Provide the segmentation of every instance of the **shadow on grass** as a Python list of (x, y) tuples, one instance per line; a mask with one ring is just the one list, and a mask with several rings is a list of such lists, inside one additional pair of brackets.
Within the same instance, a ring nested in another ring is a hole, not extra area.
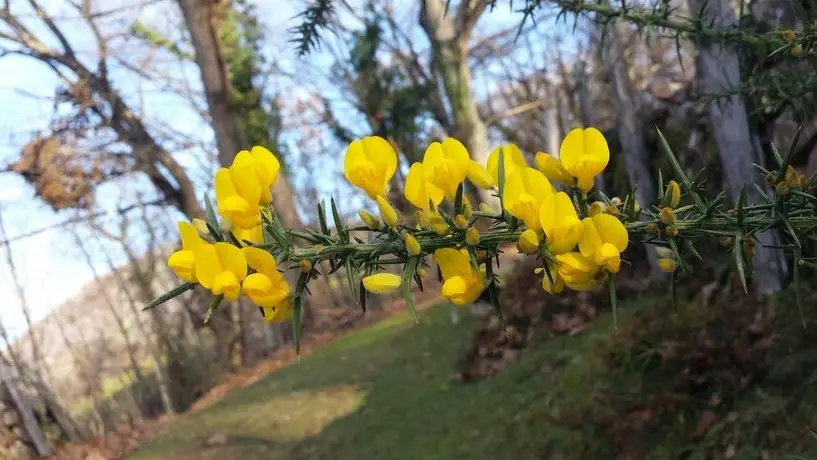
[[(183, 416), (133, 458), (174, 458), (185, 452), (218, 453), (214, 458), (377, 459), (480, 459), (575, 458), (578, 453), (558, 452), (556, 445), (573, 449), (581, 443), (577, 433), (551, 426), (546, 422), (558, 404), (583, 404), (587, 399), (587, 370), (594, 366), (586, 350), (587, 338), (564, 337), (534, 347), (502, 374), (475, 384), (464, 385), (455, 379), (456, 363), (470, 337), (474, 325), (470, 318), (452, 326), (446, 304), (425, 311), (421, 324), (415, 326), (408, 316), (398, 316), (336, 341), (302, 360), (300, 364), (289, 366), (203, 410)], [(208, 447), (208, 439), (217, 433), (226, 435), (226, 444)], [(246, 442), (247, 437), (267, 440), (263, 446)], [(561, 366), (557, 378), (552, 371)]]

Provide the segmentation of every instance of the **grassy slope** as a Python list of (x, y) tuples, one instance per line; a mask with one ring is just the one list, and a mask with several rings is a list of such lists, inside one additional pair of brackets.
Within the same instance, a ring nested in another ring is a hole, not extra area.
[[(455, 363), (469, 339), (473, 324), (471, 320), (452, 326), (445, 305), (425, 311), (422, 324), (414, 326), (407, 315), (396, 317), (343, 338), (246, 389), (235, 392), (213, 406), (182, 417), (132, 458), (137, 459), (219, 459), (223, 458), (270, 459), (451, 459), (612, 458), (594, 434), (569, 430), (547, 422), (564, 408), (575, 409), (589, 405), (604, 375), (598, 373), (600, 364), (591, 349), (597, 340), (610, 334), (610, 317), (602, 317), (584, 334), (538, 342), (501, 374), (476, 384), (463, 385), (453, 378)], [(207, 447), (206, 439), (216, 433), (227, 435), (227, 442), (217, 447)], [(759, 458), (756, 451), (739, 449), (735, 459)]]

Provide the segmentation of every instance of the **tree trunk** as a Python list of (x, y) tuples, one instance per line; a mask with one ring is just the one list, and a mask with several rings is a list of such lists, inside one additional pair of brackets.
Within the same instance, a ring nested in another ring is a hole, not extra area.
[[(487, 128), (480, 116), (471, 86), (471, 77), (468, 59), (470, 28), (462, 26), (463, 22), (459, 16), (463, 11), (459, 12), (457, 20), (446, 14), (446, 2), (439, 0), (423, 0), (420, 16), (420, 23), (432, 46), (432, 69), (442, 80), (453, 119), (454, 127), (447, 132), (462, 141), (475, 161), (485, 164), (490, 152), (487, 135)], [(498, 200), (491, 191), (479, 189), (479, 194), (481, 201), (498, 208)], [(479, 15), (478, 11), (470, 14)]]
[[(708, 110), (710, 123), (732, 198), (736, 201), (742, 187), (746, 184), (747, 202), (752, 203), (759, 197), (751, 182), (757, 182), (762, 188), (766, 185), (757, 181), (757, 173), (752, 163), (764, 165), (763, 159), (756, 151), (749, 123), (746, 107), (741, 95), (735, 94), (710, 104)], [(741, 83), (739, 55), (733, 46), (724, 46), (714, 41), (700, 46), (698, 60), (698, 69), (701, 85), (705, 92), (713, 94), (725, 93)], [(773, 230), (756, 235), (758, 243), (753, 261), (754, 287), (758, 295), (772, 294), (782, 289), (788, 268), (781, 250), (767, 246), (779, 244), (779, 235)], [(703, 20), (715, 27), (729, 28), (736, 25), (737, 19), (727, 0), (717, 0), (706, 2), (699, 0), (689, 0), (690, 11), (700, 11), (705, 6)]]
[[(606, 73), (612, 89), (613, 101), (617, 114), (617, 132), (623, 150), (630, 187), (636, 187), (635, 196), (640, 206), (645, 209), (651, 207), (657, 198), (657, 187), (651, 172), (651, 157), (645, 142), (645, 138), (636, 102), (631, 93), (631, 87), (618, 30), (618, 22), (611, 22), (608, 28), (606, 37), (602, 45), (602, 55)], [(650, 270), (650, 274), (653, 279), (666, 278), (656, 263), (659, 257), (655, 247), (649, 243), (646, 247)]]
[(24, 396), (17, 388), (13, 379), (13, 375), (6, 362), (0, 362), (0, 377), (14, 405), (16, 410), (20, 416), (24, 427), (38, 455), (44, 457), (50, 455), (51, 451), (47, 444), (46, 438), (39, 425), (33, 410)]

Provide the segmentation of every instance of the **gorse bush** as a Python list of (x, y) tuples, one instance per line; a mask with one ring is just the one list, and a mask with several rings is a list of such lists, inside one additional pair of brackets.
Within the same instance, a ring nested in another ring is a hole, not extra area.
[[(761, 201), (747, 204), (745, 187), (733, 208), (725, 192), (711, 198), (703, 195), (701, 181), (685, 174), (662, 134), (658, 133), (675, 178), (665, 182), (660, 173), (656, 206), (642, 209), (632, 193), (622, 198), (608, 196), (594, 188), (594, 180), (608, 165), (610, 154), (605, 137), (595, 128), (573, 129), (562, 142), (558, 158), (539, 151), (535, 157), (535, 168), (528, 165), (522, 152), (513, 144), (495, 148), (484, 165), (474, 162), (462, 143), (451, 137), (429, 144), (422, 161), (410, 165), (402, 194), (416, 209), (414, 216), (400, 215), (387, 199), (389, 183), (398, 166), (397, 154), (387, 141), (374, 135), (353, 141), (345, 151), (344, 176), (378, 206), (380, 218), (361, 210), (362, 226), (347, 227), (340, 218), (334, 200), (316, 206), (321, 229), (300, 231), (284, 228), (276, 215), (271, 193), (279, 172), (279, 163), (274, 154), (261, 146), (239, 152), (229, 168), (220, 168), (215, 175), (216, 207), (206, 200), (207, 221), (179, 222), (183, 248), (169, 256), (168, 264), (185, 283), (147, 305), (150, 309), (199, 284), (214, 295), (207, 319), (223, 299), (236, 302), (243, 295), (260, 307), (267, 322), (292, 321), (296, 351), (300, 343), (301, 308), (310, 283), (320, 275), (316, 267), (325, 263), (332, 272), (344, 268), (351, 288), (364, 307), (367, 293), (380, 294), (401, 288), (409, 309), (416, 319), (411, 293), (412, 283), (423, 289), (418, 269), (436, 263), (442, 278), (441, 295), (458, 306), (472, 303), (487, 290), (497, 311), (501, 315), (494, 269), (503, 246), (514, 242), (520, 252), (540, 260), (543, 293), (558, 294), (565, 288), (584, 292), (608, 282), (615, 317), (615, 280), (622, 267), (621, 254), (634, 238), (659, 247), (659, 267), (670, 274), (673, 294), (678, 271), (690, 271), (696, 259), (702, 259), (695, 246), (701, 238), (715, 238), (730, 251), (745, 291), (758, 232), (777, 228), (787, 240), (782, 248), (794, 255), (794, 283), (799, 283), (800, 267), (814, 264), (802, 256), (805, 243), (813, 238), (817, 224), (817, 197), (811, 194), (812, 182), (789, 166), (789, 155), (776, 154), (776, 170), (757, 169), (775, 190), (771, 195), (758, 188)], [(484, 202), (475, 210), (463, 192), (466, 182), (495, 192), (498, 208)], [(402, 275), (377, 272), (389, 264), (402, 267)], [(300, 272), (294, 287), (288, 283), (283, 269)], [(351, 237), (352, 232), (371, 232), (370, 243)], [(477, 221), (487, 221), (486, 231), (477, 230)], [(327, 211), (331, 212), (334, 228), (327, 224)]]

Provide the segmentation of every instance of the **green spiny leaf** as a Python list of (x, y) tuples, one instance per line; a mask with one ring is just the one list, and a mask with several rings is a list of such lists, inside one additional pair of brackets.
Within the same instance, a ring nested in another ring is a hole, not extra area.
[(336, 230), (340, 236), (342, 242), (349, 243), (349, 231), (345, 227), (341, 218), (334, 199), (332, 197), (330, 201), (333, 218), (335, 224)]
[(192, 289), (196, 286), (196, 283), (186, 282), (181, 284), (164, 294), (160, 296), (153, 300), (144, 307), (143, 306), (142, 311), (146, 311), (156, 307)]
[(208, 229), (214, 239), (218, 242), (222, 242), (223, 238), (220, 231), (220, 226), (217, 215), (213, 206), (208, 196), (205, 193), (204, 197), (207, 222)]
[(419, 261), (419, 257), (410, 257), (406, 263), (401, 279), (401, 287), (404, 298), (406, 302), (406, 305), (416, 324), (420, 322), (419, 318), (417, 314), (411, 290), (411, 283), (418, 266)]
[(218, 295), (213, 297), (209, 306), (205, 314), (204, 320), (204, 324), (208, 324), (210, 319), (216, 311), (218, 307), (223, 299), (223, 295)]
[(318, 218), (321, 232), (325, 235), (330, 235), (330, 231), (327, 224), (325, 213), (325, 200), (321, 200), (317, 205), (318, 209)]
[(608, 273), (609, 288), (609, 292), (612, 312), (614, 324), (614, 330), (618, 329), (619, 322), (617, 305), (616, 284), (616, 275), (612, 273)]
[(696, 189), (691, 181), (681, 166), (673, 152), (669, 144), (660, 129), (656, 128), (658, 135), (660, 144), (665, 153), (668, 160), (669, 161), (674, 172), (683, 185), (685, 189), (689, 191), (697, 208), (702, 211), (706, 209), (706, 207), (701, 198), (695, 191)]
[(301, 273), (296, 284), (293, 300), (292, 325), (293, 341), (296, 355), (300, 356), (301, 334), (301, 313), (306, 285), (309, 278), (309, 273)]

